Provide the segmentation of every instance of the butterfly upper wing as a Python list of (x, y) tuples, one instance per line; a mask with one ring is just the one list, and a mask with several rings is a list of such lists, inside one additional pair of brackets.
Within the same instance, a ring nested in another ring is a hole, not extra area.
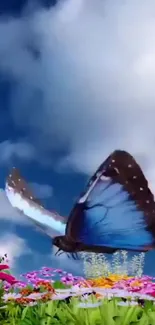
[(138, 250), (146, 250), (154, 246), (155, 242), (155, 204), (153, 195), (148, 187), (148, 183), (140, 167), (132, 156), (125, 151), (116, 150), (104, 161), (90, 180), (85, 192), (81, 196), (79, 200), (75, 205), (69, 217), (66, 229), (66, 235), (73, 239), (86, 245), (111, 247), (119, 249)]
[(31, 219), (40, 229), (48, 235), (52, 237), (65, 234), (66, 222), (65, 218), (61, 217), (60, 215), (55, 212), (49, 211), (44, 208), (41, 204), (39, 200), (35, 198), (24, 179), (21, 176), (19, 171), (15, 168), (13, 168), (6, 181), (5, 191), (8, 198), (12, 206), (20, 211), (25, 215)]

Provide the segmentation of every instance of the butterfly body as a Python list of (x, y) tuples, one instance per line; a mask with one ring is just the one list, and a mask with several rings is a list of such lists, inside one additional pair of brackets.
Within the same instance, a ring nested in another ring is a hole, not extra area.
[(115, 249), (108, 247), (96, 246), (92, 247), (88, 245), (84, 245), (84, 244), (79, 242), (75, 242), (66, 236), (57, 236), (52, 240), (52, 244), (58, 248), (58, 249), (63, 251), (65, 252), (72, 253), (86, 251), (84, 252), (105, 253), (110, 254), (114, 253), (117, 249)]
[(52, 239), (52, 244), (61, 250), (63, 250), (65, 252), (71, 253), (79, 251), (78, 243), (75, 242), (71, 240), (66, 236), (57, 236)]

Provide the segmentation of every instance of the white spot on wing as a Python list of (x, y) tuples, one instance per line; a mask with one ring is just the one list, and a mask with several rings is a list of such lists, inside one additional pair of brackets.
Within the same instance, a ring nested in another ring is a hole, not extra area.
[(117, 167), (114, 167), (114, 169), (119, 175), (119, 171)]
[(107, 177), (103, 175), (99, 178), (103, 181), (109, 181), (110, 179), (110, 177)]
[(95, 186), (102, 174), (102, 172), (98, 172), (97, 175), (96, 179), (94, 181), (88, 189), (86, 193), (80, 198), (78, 202), (79, 204), (84, 203), (87, 199), (89, 195)]

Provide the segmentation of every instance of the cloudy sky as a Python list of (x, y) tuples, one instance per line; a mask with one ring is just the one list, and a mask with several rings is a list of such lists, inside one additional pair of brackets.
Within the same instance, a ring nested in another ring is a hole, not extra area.
[[(15, 165), (21, 170), (23, 175), (31, 184), (34, 191), (47, 208), (56, 210), (66, 217), (77, 197), (85, 185), (87, 179), (112, 150), (118, 148), (127, 150), (134, 155), (143, 168), (150, 184), (151, 190), (155, 191), (155, 73), (155, 4), (154, 0), (68, 0), (31, 2), (3, 0), (0, 5), (0, 169), (0, 202), (1, 206), (0, 215), (1, 222), (0, 235), (0, 252), (7, 250), (10, 256), (11, 264), (17, 273), (34, 269), (43, 265), (58, 266), (67, 269), (68, 265), (65, 258), (55, 258), (52, 254), (50, 240), (36, 229), (24, 218), (10, 207), (3, 192), (5, 178), (10, 168)], [(155, 270), (152, 266), (155, 253), (148, 253), (146, 259), (145, 273), (155, 274)], [(73, 264), (69, 266), (71, 271), (77, 271), (77, 265)]]

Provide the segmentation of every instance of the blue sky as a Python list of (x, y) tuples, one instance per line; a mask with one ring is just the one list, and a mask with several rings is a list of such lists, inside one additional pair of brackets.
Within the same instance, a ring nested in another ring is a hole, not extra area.
[[(0, 7), (0, 163), (0, 200), (1, 204), (0, 219), (0, 252), (7, 250), (14, 270), (18, 274), (26, 270), (32, 270), (44, 265), (60, 267), (76, 274), (81, 273), (81, 264), (68, 263), (66, 257), (56, 258), (52, 255), (51, 241), (37, 230), (20, 215), (11, 209), (6, 199), (3, 191), (5, 178), (10, 168), (15, 165), (20, 169), (24, 177), (31, 183), (35, 183), (34, 190), (47, 208), (54, 209), (64, 216), (68, 216), (70, 210), (77, 197), (84, 187), (88, 178), (111, 151), (118, 148), (127, 150), (133, 154), (141, 165), (149, 180), (151, 189), (155, 191), (154, 147), (155, 133), (154, 123), (155, 111), (155, 94), (154, 90), (155, 74), (155, 52), (154, 39), (155, 21), (154, 17), (155, 5), (154, 0), (132, 0), (128, 1), (96, 0), (62, 0), (52, 6), (51, 1), (30, 3), (15, 1), (1, 2)], [(145, 273), (155, 274), (154, 261), (155, 253), (149, 253), (146, 257)]]

